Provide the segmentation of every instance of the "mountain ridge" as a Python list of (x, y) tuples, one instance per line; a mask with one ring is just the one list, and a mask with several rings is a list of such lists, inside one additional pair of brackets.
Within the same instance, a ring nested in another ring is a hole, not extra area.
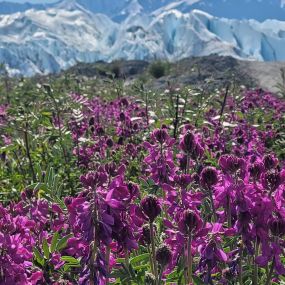
[(202, 10), (217, 17), (223, 17), (237, 19), (255, 19), (259, 21), (263, 21), (267, 19), (272, 19), (285, 20), (285, 0), (115, 0), (98, 0), (94, 1), (88, 0), (59, 0), (53, 3), (47, 4), (36, 4), (27, 2), (21, 3), (10, 2), (6, 0), (1, 2), (0, 3), (0, 14), (10, 14), (18, 12), (23, 12), (30, 9), (43, 10), (50, 8), (64, 7), (68, 2), (76, 2), (77, 4), (94, 13), (100, 13), (105, 14), (114, 20), (119, 22), (125, 19), (131, 13), (126, 13), (126, 11), (130, 5), (134, 5), (134, 3), (145, 13), (154, 13), (162, 9), (176, 9), (184, 12), (188, 12), (194, 9)]

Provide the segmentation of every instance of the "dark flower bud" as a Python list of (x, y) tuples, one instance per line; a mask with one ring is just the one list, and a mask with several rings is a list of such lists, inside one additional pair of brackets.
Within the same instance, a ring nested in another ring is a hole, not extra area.
[(219, 160), (219, 164), (222, 169), (226, 172), (234, 173), (241, 169), (245, 167), (245, 163), (244, 160), (237, 157), (233, 155), (222, 155)]
[(218, 180), (218, 175), (217, 170), (213, 167), (205, 167), (202, 171), (200, 177), (200, 181), (202, 186), (208, 188), (210, 188), (216, 184), (217, 184)]
[(139, 186), (136, 184), (132, 182), (129, 182), (128, 184), (128, 188), (131, 198), (135, 198), (138, 197), (139, 193)]
[(285, 221), (280, 217), (278, 218), (272, 218), (269, 223), (269, 226), (271, 231), (274, 236), (278, 236), (280, 237), (285, 235)]
[(242, 137), (238, 137), (237, 140), (238, 145), (239, 144), (243, 144), (244, 142), (244, 138)]
[(200, 182), (200, 177), (197, 173), (193, 173), (191, 177), (195, 184), (199, 184)]
[(65, 205), (67, 206), (71, 204), (72, 202), (72, 197), (65, 197), (64, 200)]
[(179, 225), (180, 229), (186, 234), (189, 234), (193, 232), (193, 231), (197, 231), (200, 228), (201, 224), (201, 220), (197, 213), (189, 209), (186, 210), (185, 209), (180, 218)]
[(194, 150), (196, 146), (196, 141), (195, 137), (193, 133), (189, 131), (187, 131), (185, 135), (182, 138), (181, 143), (180, 141), (180, 146), (182, 150), (183, 151), (188, 154), (192, 153)]
[(203, 156), (204, 150), (204, 148), (199, 144), (201, 143), (196, 143), (196, 144), (192, 152), (192, 158), (195, 159), (196, 159)]
[(161, 265), (162, 268), (165, 268), (171, 261), (172, 257), (172, 253), (170, 249), (167, 245), (163, 244), (157, 249), (156, 254), (156, 259), (159, 265)]
[(135, 123), (133, 126), (133, 130), (136, 131), (140, 128), (139, 127), (138, 123)]
[(226, 268), (222, 270), (222, 275), (225, 279), (229, 280), (233, 280), (233, 279), (235, 276), (233, 272), (230, 268)]
[(268, 170), (276, 168), (276, 167), (278, 164), (278, 160), (274, 155), (268, 154), (263, 157), (263, 163), (266, 169)]
[(250, 176), (254, 178), (255, 180), (259, 179), (260, 176), (263, 170), (263, 164), (258, 162), (254, 162), (251, 166), (250, 164), (249, 170)]
[(279, 186), (281, 182), (281, 177), (279, 172), (274, 170), (270, 170), (265, 173), (262, 174), (261, 178), (263, 187), (264, 187), (272, 191), (276, 190)]
[(110, 138), (109, 137), (106, 141), (106, 143), (109, 148), (113, 147), (114, 144), (112, 139)]
[(167, 131), (164, 129), (158, 129), (154, 130), (152, 134), (155, 140), (161, 144), (165, 143), (169, 136), (168, 135)]
[(144, 213), (149, 219), (150, 222), (152, 223), (155, 219), (161, 212), (161, 207), (159, 202), (157, 198), (153, 195), (147, 195), (141, 202), (141, 207)]
[(144, 224), (142, 228), (142, 241), (146, 244), (151, 244), (150, 228), (149, 224)]
[(34, 193), (32, 189), (30, 188), (28, 188), (24, 190), (21, 194), (21, 196), (23, 200), (30, 199), (32, 198)]
[(91, 117), (89, 121), (89, 126), (93, 126), (95, 122), (95, 121), (94, 117)]
[(124, 143), (124, 139), (121, 135), (121, 137), (119, 137), (117, 144), (119, 145), (123, 145)]
[(80, 176), (80, 180), (82, 184), (86, 187), (93, 187), (97, 185), (101, 185), (105, 183), (107, 181), (107, 177), (106, 173), (102, 172), (97, 172), (91, 171), (84, 175), (82, 175)]
[(120, 102), (122, 105), (127, 107), (129, 104), (128, 100), (125, 98), (121, 99), (121, 102)]
[(147, 272), (145, 276), (145, 285), (154, 285), (156, 284), (156, 280), (154, 275), (151, 273)]
[(96, 134), (99, 136), (105, 135), (103, 134), (105, 133), (103, 128), (101, 127), (97, 127), (96, 130)]
[(124, 112), (120, 113), (119, 117), (120, 121), (123, 121), (121, 122), (125, 121), (126, 117), (124, 113), (122, 113)]
[(179, 165), (180, 169), (185, 170), (187, 166), (187, 157), (188, 156), (184, 155), (180, 157), (179, 160)]

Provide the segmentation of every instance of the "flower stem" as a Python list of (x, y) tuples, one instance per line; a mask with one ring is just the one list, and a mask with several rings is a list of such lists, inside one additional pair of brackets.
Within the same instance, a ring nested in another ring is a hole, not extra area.
[(129, 268), (129, 255), (128, 250), (129, 249), (125, 248), (125, 262), (128, 268)]
[(243, 285), (243, 277), (242, 279), (243, 275), (242, 260), (242, 253), (243, 249), (242, 248), (242, 244), (240, 250), (239, 266), (239, 285)]
[(212, 208), (212, 214), (215, 224), (217, 221), (217, 217), (215, 209), (213, 197), (212, 193), (210, 193), (210, 196), (209, 194)]
[(269, 273), (268, 272), (267, 279), (265, 285), (269, 285), (271, 284), (272, 274), (273, 276), (273, 271), (275, 264), (275, 256), (272, 261), (272, 262)]
[(154, 274), (154, 269), (152, 256), (150, 247), (148, 245), (148, 251), (150, 258), (151, 273)]
[(193, 274), (192, 269), (193, 263), (191, 247), (192, 245), (192, 234), (190, 234), (188, 238), (187, 247), (188, 267), (188, 283), (191, 284), (192, 282), (192, 272)]
[(231, 228), (232, 225), (231, 220), (231, 211), (230, 198), (231, 197), (227, 196), (227, 218), (228, 228)]
[(159, 276), (158, 285), (161, 284), (163, 272), (164, 272), (164, 268), (162, 266), (160, 272)]
[(258, 256), (259, 247), (259, 243), (256, 239), (255, 246), (254, 261), (253, 260), (254, 264), (253, 279), (253, 280), (252, 284), (254, 285), (258, 285), (258, 266), (256, 262), (255, 261), (257, 256)]
[(107, 272), (106, 285), (110, 284), (109, 283), (109, 277), (108, 277), (110, 273), (110, 250), (111, 252), (110, 246), (107, 246), (106, 251), (106, 262)]
[(97, 252), (97, 248), (96, 241), (94, 240), (91, 246), (91, 251), (92, 249), (91, 255), (90, 262), (89, 266), (90, 264), (90, 285), (95, 285), (94, 275), (95, 273), (94, 269), (94, 265), (96, 258)]
[(155, 285), (158, 285), (158, 272), (156, 258), (155, 239), (154, 241), (154, 227), (153, 222), (150, 222), (150, 230), (151, 246), (151, 252), (153, 264), (153, 268), (154, 272), (153, 273), (155, 277)]

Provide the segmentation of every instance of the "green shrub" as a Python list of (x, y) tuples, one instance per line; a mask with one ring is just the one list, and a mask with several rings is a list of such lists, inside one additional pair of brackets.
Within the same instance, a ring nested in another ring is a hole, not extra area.
[(169, 67), (168, 63), (160, 61), (156, 61), (151, 64), (150, 67), (149, 71), (152, 76), (157, 79), (162, 77), (166, 75), (169, 69)]

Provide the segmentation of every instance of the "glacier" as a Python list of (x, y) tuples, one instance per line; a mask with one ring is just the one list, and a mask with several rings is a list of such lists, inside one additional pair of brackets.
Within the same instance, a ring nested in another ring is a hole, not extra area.
[(192, 10), (188, 12), (182, 12), (167, 4), (165, 9), (159, 9), (154, 12), (146, 13), (136, 1), (132, 0), (125, 13), (131, 12), (121, 23), (111, 19), (107, 14), (94, 13), (77, 2), (69, 0), (64, 6), (61, 1), (57, 6), (41, 10), (33, 9), (12, 14), (0, 15), (0, 62), (5, 63), (11, 75), (20, 75), (31, 76), (37, 74), (57, 73), (74, 65), (79, 62), (110, 61), (121, 59), (131, 60), (136, 59), (147, 60), (164, 59), (174, 61), (191, 56), (203, 56), (214, 54), (234, 57), (240, 59), (266, 61), (285, 61), (285, 22), (276, 20), (268, 20), (261, 22), (254, 20), (241, 20), (216, 17), (199, 10)]

